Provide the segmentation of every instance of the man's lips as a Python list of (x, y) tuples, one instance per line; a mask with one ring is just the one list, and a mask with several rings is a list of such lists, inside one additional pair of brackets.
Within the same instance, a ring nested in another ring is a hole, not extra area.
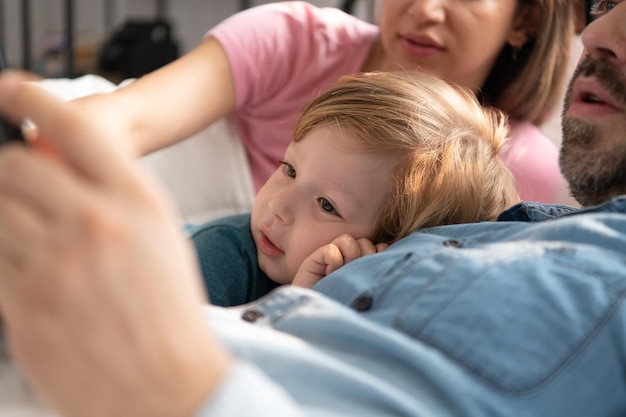
[(569, 106), (565, 115), (581, 118), (585, 118), (591, 116), (598, 116), (619, 113), (623, 111), (620, 107), (617, 102), (611, 95), (595, 78), (585, 77), (581, 77), (574, 82)]
[(258, 244), (258, 249), (264, 254), (270, 257), (276, 257), (282, 255), (284, 252), (274, 244), (268, 236), (261, 230), (261, 235)]

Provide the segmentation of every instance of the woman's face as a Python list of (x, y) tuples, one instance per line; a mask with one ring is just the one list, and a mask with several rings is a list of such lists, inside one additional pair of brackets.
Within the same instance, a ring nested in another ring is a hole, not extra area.
[(524, 19), (517, 16), (518, 0), (383, 0), (379, 21), (381, 40), (385, 56), (382, 70), (414, 69), (419, 68), (476, 91), (483, 85), (502, 47), (507, 43), (514, 45), (522, 44), (526, 39), (526, 29), (522, 27)]

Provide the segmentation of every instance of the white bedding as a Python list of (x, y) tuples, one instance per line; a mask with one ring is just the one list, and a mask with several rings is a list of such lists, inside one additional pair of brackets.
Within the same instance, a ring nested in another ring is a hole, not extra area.
[[(254, 195), (250, 172), (244, 148), (234, 127), (226, 119), (222, 119), (185, 141), (141, 158), (140, 162), (153, 172), (166, 187), (178, 205), (182, 221), (186, 223), (199, 223), (222, 216), (251, 211)], [(101, 77), (94, 75), (87, 75), (73, 79), (48, 79), (38, 82), (40, 86), (64, 100), (68, 100), (86, 95), (114, 91), (118, 86)], [(119, 86), (133, 81), (129, 80)]]

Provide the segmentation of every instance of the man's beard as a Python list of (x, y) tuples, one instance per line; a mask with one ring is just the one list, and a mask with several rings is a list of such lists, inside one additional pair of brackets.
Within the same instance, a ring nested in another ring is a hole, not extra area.
[(607, 145), (607, 139), (597, 137), (602, 133), (602, 129), (576, 118), (565, 116), (572, 97), (572, 87), (576, 79), (580, 76), (594, 76), (618, 103), (621, 108), (626, 108), (626, 80), (611, 64), (604, 60), (599, 60), (586, 56), (577, 68), (568, 88), (565, 100), (565, 106), (562, 118), (563, 141), (560, 154), (560, 169), (567, 180), (573, 197), (584, 206), (598, 204), (612, 197), (626, 192), (626, 116), (620, 132), (624, 140), (619, 143)]

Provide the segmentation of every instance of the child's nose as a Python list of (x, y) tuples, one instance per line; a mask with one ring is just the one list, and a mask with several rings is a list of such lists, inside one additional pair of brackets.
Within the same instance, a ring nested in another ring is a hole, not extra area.
[(284, 224), (291, 224), (294, 219), (295, 201), (296, 203), (294, 193), (289, 190), (285, 190), (275, 195), (270, 201), (269, 206), (271, 214)]

